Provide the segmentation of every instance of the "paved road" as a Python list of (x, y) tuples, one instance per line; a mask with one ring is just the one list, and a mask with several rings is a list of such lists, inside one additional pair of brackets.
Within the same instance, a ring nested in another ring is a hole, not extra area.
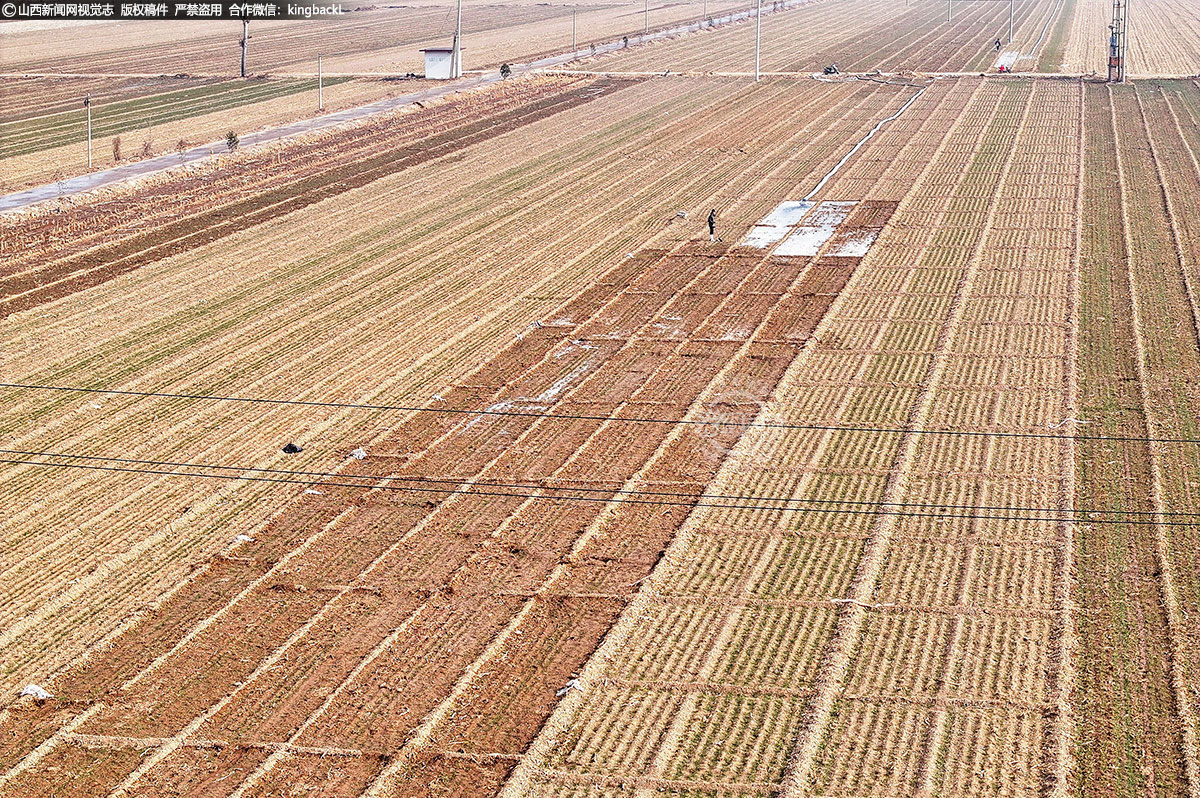
[[(39, 203), (62, 198), (151, 175), (175, 167), (204, 160), (226, 151), (225, 141), (217, 141), (176, 152), (103, 170), (0, 196), (0, 213), (28, 208)], [(327, 129), (420, 102), (436, 99), (452, 93), (497, 82), (501, 79), (498, 72), (475, 73), (463, 78), (400, 96), (240, 136), (240, 147), (250, 148), (289, 137)], [(514, 76), (560, 66), (593, 55), (592, 47), (558, 54), (512, 66)], [(696, 22), (627, 38), (630, 46), (696, 31), (703, 27), (704, 23)], [(753, 11), (746, 10), (712, 18), (711, 25), (724, 25), (753, 18)], [(621, 39), (594, 47), (596, 55), (612, 52), (625, 46)], [(781, 5), (783, 10), (810, 3), (814, 0), (786, 0)], [(770, 13), (770, 7), (764, 7), (764, 13)]]

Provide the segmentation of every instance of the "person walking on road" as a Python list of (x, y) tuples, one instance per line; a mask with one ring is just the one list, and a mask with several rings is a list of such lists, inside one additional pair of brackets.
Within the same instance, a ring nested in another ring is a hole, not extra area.
[(710, 212), (707, 218), (707, 223), (709, 231), (709, 238), (710, 242), (714, 242), (716, 239), (715, 235), (716, 219), (716, 211), (715, 208), (710, 210)]

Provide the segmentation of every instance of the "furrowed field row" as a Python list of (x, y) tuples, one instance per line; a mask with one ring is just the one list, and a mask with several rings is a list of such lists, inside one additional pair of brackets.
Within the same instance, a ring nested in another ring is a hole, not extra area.
[[(767, 71), (815, 71), (832, 62), (847, 71), (896, 70), (934, 71), (986, 69), (994, 58), (989, 31), (1007, 24), (1008, 9), (983, 1), (961, 10), (952, 23), (945, 21), (944, 7), (929, 3), (910, 11), (897, 2), (886, 9), (895, 15), (895, 20), (881, 19), (878, 4), (857, 12), (842, 5), (804, 9), (764, 22), (763, 69)], [(734, 28), (706, 34), (703, 49), (690, 39), (654, 45), (600, 59), (581, 68), (613, 71), (656, 71), (668, 67), (676, 71), (753, 69), (753, 32)], [(1020, 4), (1020, 42), (1027, 38), (1031, 46), (1045, 20), (1045, 12), (1055, 5), (1049, 0), (1026, 0)], [(878, 21), (876, 29), (864, 34), (860, 22), (865, 14)], [(836, 11), (836, 19), (826, 19)]]
[[(106, 137), (216, 111), (221, 111), (317, 88), (317, 80), (278, 79), (269, 81), (258, 80), (247, 83), (230, 81), (155, 95), (142, 99), (105, 104), (93, 104), (92, 134), (96, 137)], [(77, 110), (25, 121), (0, 124), (0, 158), (7, 158), (87, 140), (87, 122)], [(332, 86), (349, 79), (331, 77), (325, 84)]]

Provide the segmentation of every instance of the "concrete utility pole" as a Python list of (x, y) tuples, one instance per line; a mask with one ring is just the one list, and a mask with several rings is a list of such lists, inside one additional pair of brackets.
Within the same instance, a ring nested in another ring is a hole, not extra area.
[(461, 22), (462, 0), (458, 0), (456, 14), (456, 27), (451, 59), (451, 78), (460, 78), (462, 74), (461, 41)]
[(644, 0), (644, 34), (648, 33), (648, 0)]
[(952, 0), (948, 0), (948, 7), (947, 22), (952, 21)]
[(1010, 0), (1010, 9), (1009, 30), (1008, 41), (1011, 45), (1014, 37), (1014, 6), (1015, 0)]
[(318, 109), (319, 111), (323, 110), (323, 79), (322, 56), (318, 54)]
[(577, 50), (577, 8), (573, 10), (572, 25), (572, 51)]
[(240, 43), (241, 50), (240, 75), (242, 78), (246, 78), (246, 64), (248, 40), (250, 37), (248, 31), (248, 20), (243, 19), (243, 36)]
[(755, 81), (758, 82), (760, 78), (760, 60), (761, 38), (761, 0), (757, 0), (756, 5), (756, 25), (755, 48)]
[(707, 11), (707, 0), (703, 0), (702, 20), (707, 20), (708, 16)]
[(84, 104), (87, 115), (87, 139), (88, 169), (91, 170), (93, 165), (92, 148), (92, 118), (90, 92), (85, 96)]
[(1128, 30), (1128, 0), (1114, 0), (1112, 20), (1109, 27), (1110, 33), (1108, 45), (1108, 82), (1124, 83), (1126, 76), (1126, 53)]

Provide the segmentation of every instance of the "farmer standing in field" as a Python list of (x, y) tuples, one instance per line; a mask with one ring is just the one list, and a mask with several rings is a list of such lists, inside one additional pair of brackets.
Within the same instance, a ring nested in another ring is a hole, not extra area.
[(716, 211), (714, 207), (710, 212), (707, 218), (707, 222), (709, 230), (710, 242), (714, 242), (716, 240), (715, 236), (716, 216)]

